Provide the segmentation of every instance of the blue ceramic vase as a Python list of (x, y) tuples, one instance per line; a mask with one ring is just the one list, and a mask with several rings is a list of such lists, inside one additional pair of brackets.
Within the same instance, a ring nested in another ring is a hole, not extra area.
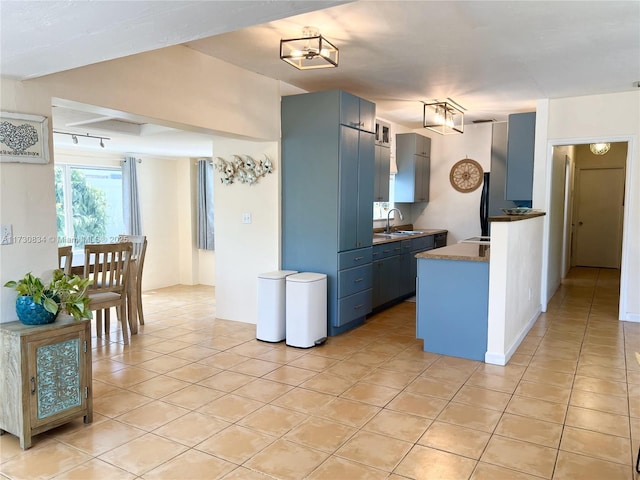
[(18, 296), (16, 300), (16, 312), (19, 319), (23, 324), (30, 325), (37, 325), (48, 324), (54, 322), (58, 314), (53, 314), (47, 311), (42, 304), (35, 303), (32, 296)]

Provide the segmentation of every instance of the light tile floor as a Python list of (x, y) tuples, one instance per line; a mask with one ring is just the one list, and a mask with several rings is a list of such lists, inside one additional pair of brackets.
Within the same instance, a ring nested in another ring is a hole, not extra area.
[(640, 441), (640, 368), (633, 353), (640, 349), (640, 325), (616, 321), (619, 271), (582, 268), (573, 270), (506, 367), (425, 353), (415, 338), (415, 303), (405, 302), (370, 319), (364, 326), (329, 340), (324, 346), (306, 350), (259, 342), (253, 325), (215, 319), (214, 290), (206, 287), (175, 287), (145, 293), (146, 324), (125, 348), (116, 324), (102, 340), (94, 339), (93, 360), (95, 421), (87, 426), (79, 420), (35, 437), (33, 448), (23, 452), (12, 434), (1, 436), (1, 477), (15, 479), (304, 479), (485, 479), (630, 480)]

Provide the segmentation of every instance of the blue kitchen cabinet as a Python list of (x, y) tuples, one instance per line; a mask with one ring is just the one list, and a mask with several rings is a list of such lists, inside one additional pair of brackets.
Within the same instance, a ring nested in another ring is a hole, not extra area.
[(534, 154), (535, 140), (535, 130), (536, 112), (512, 114), (508, 116), (506, 179), (505, 200), (532, 202)]
[(416, 337), (424, 340), (423, 349), (428, 352), (459, 357), (473, 360), (484, 361), (487, 349), (488, 325), (489, 262), (455, 260), (432, 258), (419, 258), (418, 263)]
[(375, 171), (374, 194), (374, 202), (389, 202), (389, 188), (390, 166), (390, 147), (376, 144), (375, 147)]
[[(327, 274), (328, 322), (328, 335), (336, 335), (361, 323), (371, 310), (372, 277), (371, 250), (373, 225), (372, 212), (374, 181), (374, 156), (375, 104), (338, 90), (282, 97), (281, 108), (282, 148), (282, 269), (323, 273)], [(344, 272), (358, 267), (364, 267), (355, 272)], [(349, 281), (354, 282), (348, 287), (344, 287)]]
[(395, 192), (394, 201), (406, 203), (427, 202), (429, 198), (430, 166), (430, 153), (431, 139), (427, 137), (413, 133), (396, 134), (396, 162), (398, 171), (395, 177)]
[(400, 294), (400, 279), (402, 274), (401, 267), (401, 242), (390, 242), (373, 246), (373, 293), (372, 308), (377, 308), (395, 300)]

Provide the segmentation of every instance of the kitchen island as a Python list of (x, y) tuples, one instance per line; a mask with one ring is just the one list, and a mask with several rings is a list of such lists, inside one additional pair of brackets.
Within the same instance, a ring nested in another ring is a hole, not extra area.
[(527, 215), (490, 217), (491, 227), (490, 244), (463, 243), (433, 250), (417, 255), (418, 275), (416, 326), (417, 337), (424, 340), (424, 350), (432, 352), (472, 359), (505, 366), (541, 313), (542, 244), (544, 212), (532, 212)]
[(417, 310), (416, 337), (424, 340), (424, 351), (476, 360), (484, 361), (487, 348), (488, 306), (489, 296), (489, 246), (470, 243), (460, 243), (418, 254)]

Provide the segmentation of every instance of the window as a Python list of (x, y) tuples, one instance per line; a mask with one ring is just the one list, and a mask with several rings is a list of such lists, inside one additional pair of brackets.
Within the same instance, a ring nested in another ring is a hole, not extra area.
[(85, 243), (101, 243), (117, 241), (118, 235), (124, 232), (123, 210), (122, 203), (122, 173), (119, 168), (79, 166), (62, 164), (55, 167), (56, 199), (58, 245), (72, 244), (75, 251), (83, 251)]
[[(393, 202), (395, 187), (395, 174), (391, 174), (389, 182), (389, 202), (373, 202), (373, 220), (387, 220), (387, 215), (390, 209), (394, 208), (394, 202)], [(393, 220), (395, 213), (394, 211), (391, 216)]]

